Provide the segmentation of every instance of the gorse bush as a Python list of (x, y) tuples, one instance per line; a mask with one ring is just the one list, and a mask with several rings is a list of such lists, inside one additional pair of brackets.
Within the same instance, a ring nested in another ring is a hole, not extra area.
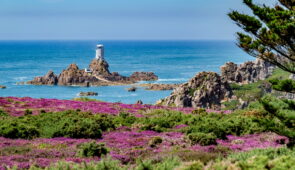
[(153, 130), (158, 132), (162, 132), (181, 124), (186, 124), (186, 121), (192, 117), (192, 115), (188, 115), (184, 114), (181, 112), (174, 111), (160, 110), (156, 110), (149, 114), (149, 116), (141, 120), (141, 122), (139, 122), (143, 124), (142, 130)]
[(188, 135), (188, 139), (193, 143), (191, 144), (199, 144), (205, 146), (205, 145), (209, 145), (216, 144), (216, 138), (217, 138), (214, 134), (210, 133), (209, 133), (196, 132), (197, 133), (192, 133)]
[(233, 113), (233, 114), (226, 115), (218, 114), (209, 114), (205, 116), (199, 116), (193, 117), (187, 121), (189, 126), (185, 128), (184, 129), (183, 131), (188, 134), (199, 133), (211, 134), (217, 138), (224, 139), (226, 139), (226, 136), (231, 134), (232, 135), (241, 136), (239, 135), (251, 134), (265, 131), (266, 129), (267, 128), (260, 124), (257, 118), (253, 117), (245, 116)]
[(31, 139), (40, 136), (40, 133), (36, 126), (35, 126), (28, 124), (22, 123), (21, 121), (17, 121), (7, 120), (5, 122), (1, 121), (0, 120), (1, 125), (0, 126), (0, 136), (2, 136), (8, 138), (16, 139), (17, 138)]
[(294, 147), (295, 141), (295, 101), (283, 99), (283, 100), (270, 96), (264, 96), (260, 101), (260, 102), (263, 107), (269, 114), (269, 116), (271, 116), (273, 120), (277, 120), (278, 123), (277, 126), (270, 127), (270, 131), (271, 130), (284, 136), (285, 136), (289, 137), (290, 141), (289, 145)]
[(27, 115), (20, 117), (16, 117), (8, 116), (0, 119), (0, 136), (11, 138), (22, 138), (29, 139), (37, 137), (44, 137), (48, 138), (57, 137), (85, 138), (100, 138), (103, 131), (106, 131), (110, 129), (114, 129), (115, 125), (113, 121), (111, 116), (100, 114), (93, 115), (95, 114), (73, 111), (64, 111), (66, 112), (50, 113), (43, 113), (35, 116), (31, 115)]
[(91, 141), (93, 142), (83, 143), (78, 146), (78, 150), (76, 154), (77, 156), (82, 157), (95, 157), (93, 156), (101, 157), (102, 155), (106, 155), (108, 153), (108, 149), (104, 146), (106, 145), (102, 143), (96, 143), (95, 141)]
[(290, 79), (283, 80), (275, 79), (271, 79), (273, 80), (269, 80), (272, 85), (272, 88), (279, 91), (292, 92), (295, 90), (295, 81)]

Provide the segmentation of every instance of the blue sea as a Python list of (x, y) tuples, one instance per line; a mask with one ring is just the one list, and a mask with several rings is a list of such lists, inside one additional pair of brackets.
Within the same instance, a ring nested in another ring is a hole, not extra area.
[(238, 63), (254, 59), (249, 56), (236, 46), (234, 41), (0, 41), (0, 85), (6, 85), (7, 89), (0, 89), (0, 96), (9, 96), (41, 98), (74, 99), (80, 91), (93, 91), (98, 93), (99, 95), (92, 98), (110, 102), (135, 103), (138, 99), (147, 104), (154, 104), (156, 101), (169, 95), (172, 91), (148, 91), (141, 88), (134, 92), (127, 92), (125, 89), (131, 86), (82, 87), (48, 86), (18, 85), (15, 83), (19, 82), (31, 80), (36, 76), (43, 76), (49, 70), (53, 70), (57, 75), (70, 64), (75, 63), (82, 69), (87, 67), (95, 55), (95, 48), (96, 44), (104, 44), (105, 48), (105, 59), (109, 62), (111, 72), (118, 72), (123, 75), (128, 76), (136, 71), (150, 71), (159, 76), (159, 80), (151, 83), (182, 83), (188, 80), (200, 71), (212, 71), (219, 72), (219, 67), (226, 62), (231, 61)]

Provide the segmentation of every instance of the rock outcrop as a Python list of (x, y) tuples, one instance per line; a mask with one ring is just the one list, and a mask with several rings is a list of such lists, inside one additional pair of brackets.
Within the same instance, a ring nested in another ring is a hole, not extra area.
[(275, 67), (271, 64), (260, 59), (256, 59), (255, 61), (251, 61), (238, 65), (232, 62), (229, 62), (222, 66), (221, 67), (221, 74), (222, 78), (230, 83), (237, 83), (246, 84), (256, 82), (260, 80), (264, 80), (271, 75)]
[(6, 87), (7, 86), (0, 85), (0, 89), (5, 89)]
[(158, 80), (158, 76), (157, 76), (152, 72), (134, 72), (130, 77), (131, 80), (134, 81), (153, 81)]
[(79, 96), (96, 96), (99, 94), (96, 92), (81, 92), (80, 91)]
[(144, 89), (148, 90), (159, 91), (169, 90), (172, 90), (178, 87), (180, 85), (178, 84), (140, 84), (139, 86), (143, 87), (147, 87)]
[(70, 64), (66, 70), (63, 70), (61, 74), (57, 76), (50, 70), (45, 76), (41, 77), (35, 77), (34, 80), (26, 82), (29, 84), (40, 85), (60, 85), (67, 86), (71, 85), (86, 86), (98, 86), (117, 85), (130, 84), (135, 83), (138, 81), (146, 81), (157, 80), (158, 78), (154, 73), (150, 72), (137, 72), (133, 73), (130, 77), (123, 76), (116, 72), (110, 73), (109, 68), (107, 61), (103, 60), (99, 60), (93, 59), (89, 66), (89, 70), (80, 69), (76, 64)]
[(35, 77), (34, 80), (27, 82), (29, 84), (42, 85), (46, 84), (47, 85), (56, 85), (58, 82), (58, 77), (55, 75), (53, 71), (49, 71), (45, 76), (41, 77)]
[(186, 83), (183, 84), (174, 90), (170, 96), (166, 98), (161, 102), (163, 105), (181, 107), (189, 107), (200, 108), (198, 107), (207, 108), (212, 108), (219, 109), (221, 106), (221, 101), (229, 99), (232, 95), (232, 91), (227, 81), (222, 80), (221, 76), (216, 73), (212, 72), (201, 72), (194, 77)]
[(99, 60), (93, 59), (89, 66), (90, 70), (91, 68), (92, 73), (96, 75), (100, 75), (107, 76), (111, 74), (109, 70), (109, 64), (104, 60)]
[(98, 80), (94, 77), (88, 75), (84, 70), (80, 70), (76, 64), (70, 64), (68, 68), (67, 69), (62, 71), (62, 72), (58, 77), (58, 85), (82, 85), (87, 83), (88, 82), (96, 81)]
[(135, 87), (131, 87), (126, 90), (129, 92), (134, 92), (138, 89)]

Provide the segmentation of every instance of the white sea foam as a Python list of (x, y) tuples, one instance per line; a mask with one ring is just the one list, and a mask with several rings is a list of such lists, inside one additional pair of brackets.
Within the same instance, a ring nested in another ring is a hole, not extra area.
[(29, 78), (25, 76), (21, 76), (23, 77), (16, 77), (12, 79), (19, 81), (23, 81)]

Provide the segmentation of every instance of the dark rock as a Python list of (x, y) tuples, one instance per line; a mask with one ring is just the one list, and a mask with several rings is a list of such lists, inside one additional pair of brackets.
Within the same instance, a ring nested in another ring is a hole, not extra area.
[(129, 93), (130, 92), (134, 92), (138, 89), (135, 87), (131, 87), (127, 89)]
[(0, 89), (5, 89), (6, 87), (7, 86), (0, 85)]
[(232, 62), (228, 62), (223, 66), (221, 66), (221, 74), (222, 78), (230, 83), (237, 83), (246, 84), (256, 82), (260, 80), (264, 80), (271, 75), (275, 67), (271, 64), (260, 59), (256, 59), (255, 61), (251, 61), (238, 65)]
[(135, 103), (138, 104), (142, 104), (144, 103), (140, 100), (139, 100)]
[(134, 72), (130, 77), (131, 80), (134, 81), (153, 81), (158, 80), (158, 76), (157, 76), (152, 72)]
[(221, 101), (230, 99), (232, 95), (232, 91), (227, 81), (222, 80), (221, 76), (216, 73), (212, 72), (201, 72), (194, 77), (186, 83), (183, 84), (174, 90), (170, 96), (161, 101), (163, 105), (180, 107), (209, 108), (219, 109), (221, 106)]
[(35, 77), (34, 80), (27, 82), (28, 84), (43, 85), (56, 85), (58, 82), (58, 78), (54, 73), (53, 71), (49, 71), (45, 76), (41, 77)]
[(95, 92), (81, 92), (80, 91), (79, 96), (96, 96), (99, 94)]

